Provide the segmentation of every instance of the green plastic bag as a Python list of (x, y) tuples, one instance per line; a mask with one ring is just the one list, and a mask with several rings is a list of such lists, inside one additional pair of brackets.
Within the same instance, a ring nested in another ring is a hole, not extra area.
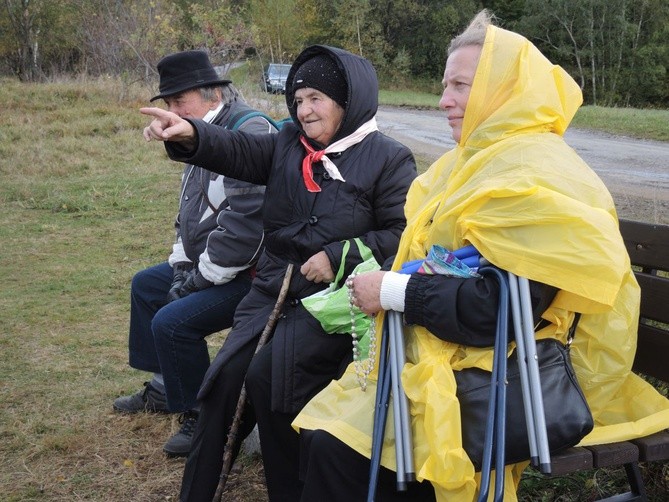
[[(350, 247), (350, 241), (346, 240), (344, 244), (341, 264), (334, 280), (328, 288), (302, 299), (302, 304), (320, 323), (324, 330), (328, 333), (352, 333), (351, 307), (349, 302), (348, 289), (345, 285), (337, 289), (336, 285), (340, 283), (344, 272), (345, 259)], [(358, 347), (361, 359), (367, 358), (369, 349), (369, 335), (371, 318), (365, 314), (357, 307), (353, 307), (355, 330), (358, 337)], [(357, 245), (363, 261), (355, 267), (353, 274), (361, 273), (379, 270), (380, 266), (375, 259), (371, 251), (359, 238), (353, 239)]]

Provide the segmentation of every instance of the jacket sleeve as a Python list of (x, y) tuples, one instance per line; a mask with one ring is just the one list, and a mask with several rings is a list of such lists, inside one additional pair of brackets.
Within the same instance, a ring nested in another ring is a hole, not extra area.
[[(495, 279), (490, 277), (465, 279), (434, 275), (412, 274), (405, 292), (405, 321), (409, 324), (421, 325), (437, 337), (446, 341), (474, 347), (489, 347), (494, 345), (496, 328), (499, 285)], [(530, 290), (535, 325), (539, 322), (541, 314), (547, 309), (557, 292), (555, 288), (530, 280)]]
[(187, 256), (185, 252), (183, 244), (179, 235), (172, 247), (172, 252), (168, 258), (168, 262), (172, 267), (175, 263), (182, 262), (190, 262), (190, 260)]
[[(240, 130), (231, 131), (215, 125), (209, 124), (201, 120), (189, 120), (196, 130), (197, 144), (193, 150), (185, 149), (180, 143), (170, 142), (164, 143), (167, 154), (173, 160), (193, 164), (216, 173), (231, 177), (251, 183), (265, 185), (270, 175), (277, 137), (284, 132), (285, 128), (278, 134), (254, 134), (246, 131), (244, 127), (247, 123), (243, 124)], [(257, 118), (247, 120), (248, 124), (257, 124)]]
[(224, 185), (229, 206), (220, 212), (217, 218), (218, 227), (209, 234), (205, 251), (200, 255), (199, 269), (204, 277), (215, 284), (222, 284), (234, 278), (238, 272), (246, 269), (255, 264), (260, 253), (263, 241), (262, 208), (264, 193), (264, 186), (255, 185), (226, 177), (224, 181)]
[[(222, 284), (233, 279), (237, 273), (254, 265), (261, 251), (263, 240), (262, 208), (265, 189), (264, 185), (257, 185), (225, 176), (222, 182), (228, 206), (219, 212), (217, 219), (217, 227), (208, 236), (205, 251), (199, 256), (199, 269), (202, 276), (215, 284)], [(255, 134), (266, 134), (273, 129), (268, 122), (260, 117), (255, 117), (243, 123), (239, 130)]]

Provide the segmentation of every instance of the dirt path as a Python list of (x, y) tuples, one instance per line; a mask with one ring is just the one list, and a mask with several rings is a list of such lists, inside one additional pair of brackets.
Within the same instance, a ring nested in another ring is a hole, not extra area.
[[(581, 130), (568, 130), (564, 138), (598, 174), (612, 193), (620, 216), (641, 221), (669, 224), (669, 142), (645, 141)], [(454, 145), (444, 112), (385, 107), (380, 107), (377, 118), (381, 130), (411, 148), (415, 154), (432, 162)]]

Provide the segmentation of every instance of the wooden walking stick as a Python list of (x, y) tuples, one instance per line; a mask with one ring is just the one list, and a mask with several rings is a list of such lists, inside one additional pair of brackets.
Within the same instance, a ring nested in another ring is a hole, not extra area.
[[(246, 403), (246, 397), (247, 395), (245, 385), (243, 385), (241, 391), (234, 416), (224, 449), (223, 460), (223, 465), (215, 494), (211, 502), (220, 502), (232, 465), (232, 457), (235, 443)], [(270, 314), (266, 325), (258, 341), (254, 354), (258, 352), (266, 343), (275, 326), (287, 294), (294, 266), (289, 262), (275, 306)]]

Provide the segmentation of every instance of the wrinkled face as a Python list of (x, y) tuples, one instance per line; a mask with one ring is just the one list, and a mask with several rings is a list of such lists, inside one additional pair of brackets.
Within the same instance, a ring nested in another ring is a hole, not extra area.
[(459, 144), (462, 132), (462, 125), (471, 89), (481, 53), (483, 47), (476, 45), (468, 45), (454, 50), (448, 58), (442, 83), (444, 88), (439, 104), (440, 108), (447, 111), (449, 123), (452, 129), (452, 137)]
[(329, 145), (339, 128), (343, 119), (344, 114), (344, 110), (338, 103), (322, 92), (312, 88), (299, 88), (295, 93), (295, 101), (297, 109), (297, 117), (306, 135), (311, 139), (325, 146)]
[(182, 118), (201, 119), (211, 110), (214, 110), (218, 105), (218, 101), (211, 101), (203, 99), (198, 89), (192, 89), (164, 98), (168, 111), (172, 112), (178, 115)]

